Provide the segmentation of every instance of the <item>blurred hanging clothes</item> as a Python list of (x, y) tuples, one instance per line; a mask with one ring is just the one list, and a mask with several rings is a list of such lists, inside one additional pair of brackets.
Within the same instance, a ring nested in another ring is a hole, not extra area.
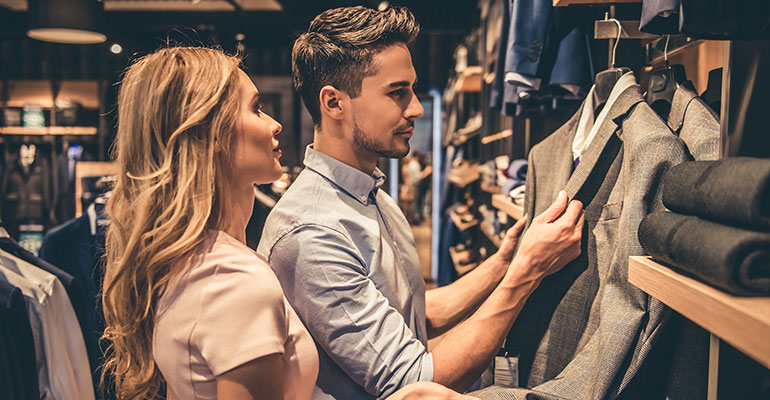
[[(29, 315), (20, 289), (4, 280), (0, 279), (0, 354), (0, 369), (7, 368), (6, 373), (0, 372), (0, 382), (11, 398), (22, 399), (40, 399), (37, 376), (36, 359), (33, 338), (29, 320)], [(10, 377), (10, 381), (5, 380), (2, 376)]]
[(81, 145), (74, 143), (57, 157), (56, 201), (56, 208), (59, 221), (67, 221), (75, 217), (75, 208), (76, 204), (75, 193), (75, 164), (80, 161), (92, 161), (93, 158), (87, 153)]
[(86, 328), (86, 342), (95, 344), (94, 351), (89, 351), (90, 361), (95, 372), (102, 362), (101, 354), (98, 350), (98, 339), (104, 331), (104, 321), (99, 294), (102, 278), (102, 260), (104, 252), (104, 241), (107, 224), (107, 219), (104, 209), (104, 203), (97, 201), (87, 209), (83, 215), (49, 231), (43, 241), (40, 253), (41, 258), (59, 267), (73, 276), (82, 285), (84, 294), (84, 309)]
[(770, 3), (765, 0), (643, 0), (640, 24), (640, 31), (656, 34), (683, 34), (698, 39), (727, 40), (738, 40), (742, 39), (751, 40), (770, 38)]
[(590, 55), (589, 38), (584, 23), (591, 20), (582, 9), (553, 8), (551, 0), (506, 0), (504, 6), (501, 25), (502, 33), (498, 42), (498, 56), (495, 66), (495, 77), (490, 96), (490, 105), (508, 115), (522, 115), (530, 108), (548, 108), (551, 103), (549, 99), (555, 97), (580, 98), (591, 83), (594, 73)]
[(53, 274), (26, 260), (4, 250), (0, 254), (0, 278), (21, 290), (30, 316), (29, 320), (35, 349), (35, 360), (40, 393), (40, 398), (65, 399), (94, 399), (94, 387), (87, 353), (80, 325), (67, 292), (61, 281)]
[(50, 173), (50, 166), (45, 156), (37, 149), (31, 160), (20, 155), (15, 155), (8, 160), (3, 173), (2, 182), (3, 199), (2, 206), (2, 221), (11, 236), (18, 239), (19, 227), (21, 223), (32, 222), (45, 225), (49, 222), (48, 217), (52, 201), (51, 190), (52, 183)]

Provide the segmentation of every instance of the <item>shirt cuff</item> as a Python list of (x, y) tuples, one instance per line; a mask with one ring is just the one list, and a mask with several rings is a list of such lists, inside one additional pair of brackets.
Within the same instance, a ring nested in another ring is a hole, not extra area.
[(525, 75), (515, 72), (506, 72), (504, 77), (504, 81), (518, 86), (522, 86), (536, 90), (540, 90), (539, 89), (542, 79), (532, 76)]

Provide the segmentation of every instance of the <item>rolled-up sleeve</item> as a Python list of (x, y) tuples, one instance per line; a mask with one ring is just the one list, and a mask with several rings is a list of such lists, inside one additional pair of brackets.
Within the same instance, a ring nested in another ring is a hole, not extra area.
[(289, 301), (316, 341), (330, 357), (352, 380), (376, 397), (386, 397), (407, 384), (419, 381), (433, 381), (433, 365), (432, 356), (409, 328), (400, 313), (392, 307), (367, 274), (367, 268), (354, 243), (343, 233), (333, 228), (319, 225), (302, 225), (279, 239), (270, 251), (269, 262), (279, 279)]

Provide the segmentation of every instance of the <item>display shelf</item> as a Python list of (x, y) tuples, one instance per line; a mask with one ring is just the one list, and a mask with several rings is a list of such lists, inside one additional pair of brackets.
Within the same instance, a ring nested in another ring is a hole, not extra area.
[(88, 177), (94, 177), (116, 175), (119, 173), (120, 169), (119, 165), (113, 162), (93, 161), (79, 161), (75, 163), (75, 195), (77, 200), (75, 203), (76, 211), (75, 216), (79, 217), (83, 212), (81, 199), (83, 191), (83, 184), (82, 179)]
[(739, 297), (728, 294), (711, 286), (677, 272), (646, 257), (630, 257), (628, 276), (629, 282), (684, 316), (751, 357), (764, 366), (770, 368), (770, 297)]
[(483, 70), (481, 66), (468, 66), (459, 76), (455, 84), (455, 92), (480, 92), (482, 85), (482, 76)]
[(471, 251), (467, 250), (459, 252), (454, 249), (454, 246), (449, 248), (450, 257), (452, 260), (455, 269), (459, 276), (461, 276), (467, 273), (475, 268), (480, 264), (477, 263), (472, 263), (461, 265), (462, 261), (470, 257)]
[(460, 232), (462, 232), (475, 226), (479, 224), (478, 219), (472, 219), (471, 221), (465, 222), (462, 219), (453, 209), (449, 214), (453, 222)]
[(480, 186), (482, 191), (492, 194), (498, 194), (502, 191), (500, 186), (490, 184), (482, 181), (481, 185)]
[(504, 194), (494, 194), (492, 197), (492, 206), (499, 210), (504, 212), (516, 220), (522, 219), (524, 213), (523, 207), (515, 204), (510, 200), (510, 197)]
[(574, 5), (609, 5), (623, 3), (641, 3), (643, 0), (553, 0), (553, 7), (560, 7)]
[(498, 236), (491, 233), (490, 229), (486, 229), (489, 227), (483, 226), (482, 225), (481, 230), (498, 249), (500, 247), (502, 243), (502, 238), (501, 240)]
[(474, 182), (480, 178), (480, 175), (477, 168), (473, 167), (468, 167), (470, 168), (466, 168), (462, 171), (451, 170), (448, 175), (448, 180), (452, 183), (461, 188), (466, 186), (469, 184)]
[(0, 127), (0, 134), (9, 135), (97, 135), (97, 127), (67, 126), (52, 126), (50, 127)]
[(513, 135), (513, 130), (511, 129), (507, 129), (497, 133), (483, 137), (481, 140), (482, 145), (483, 144), (488, 144), (498, 140), (501, 140), (509, 137)]

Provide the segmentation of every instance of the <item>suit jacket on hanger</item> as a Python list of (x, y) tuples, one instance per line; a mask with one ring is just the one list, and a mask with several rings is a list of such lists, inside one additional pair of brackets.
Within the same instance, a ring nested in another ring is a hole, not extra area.
[(574, 173), (571, 146), (577, 128), (580, 111), (563, 126), (530, 151), (525, 212), (529, 215), (538, 215), (548, 208), (560, 190), (565, 189), (570, 197), (584, 202), (586, 220), (581, 247), (581, 255), (559, 272), (545, 279), (529, 298), (506, 340), (505, 349), (510, 356), (519, 355), (520, 389), (488, 388), (474, 395), (482, 398), (525, 399), (612, 399), (622, 394), (624, 398), (651, 398), (651, 391), (664, 391), (665, 383), (639, 382), (652, 379), (645, 362), (661, 332), (668, 315), (667, 307), (627, 282), (627, 265), (629, 256), (644, 255), (636, 234), (641, 219), (649, 212), (663, 208), (659, 183), (662, 171), (689, 158), (684, 144), (644, 101), (639, 84), (624, 90), (610, 108), (596, 136), (582, 155)]
[(719, 159), (721, 151), (720, 124), (719, 119), (716, 114), (696, 93), (692, 83), (688, 81), (680, 85), (674, 94), (668, 119), (668, 125), (686, 144), (693, 158), (697, 161)]

